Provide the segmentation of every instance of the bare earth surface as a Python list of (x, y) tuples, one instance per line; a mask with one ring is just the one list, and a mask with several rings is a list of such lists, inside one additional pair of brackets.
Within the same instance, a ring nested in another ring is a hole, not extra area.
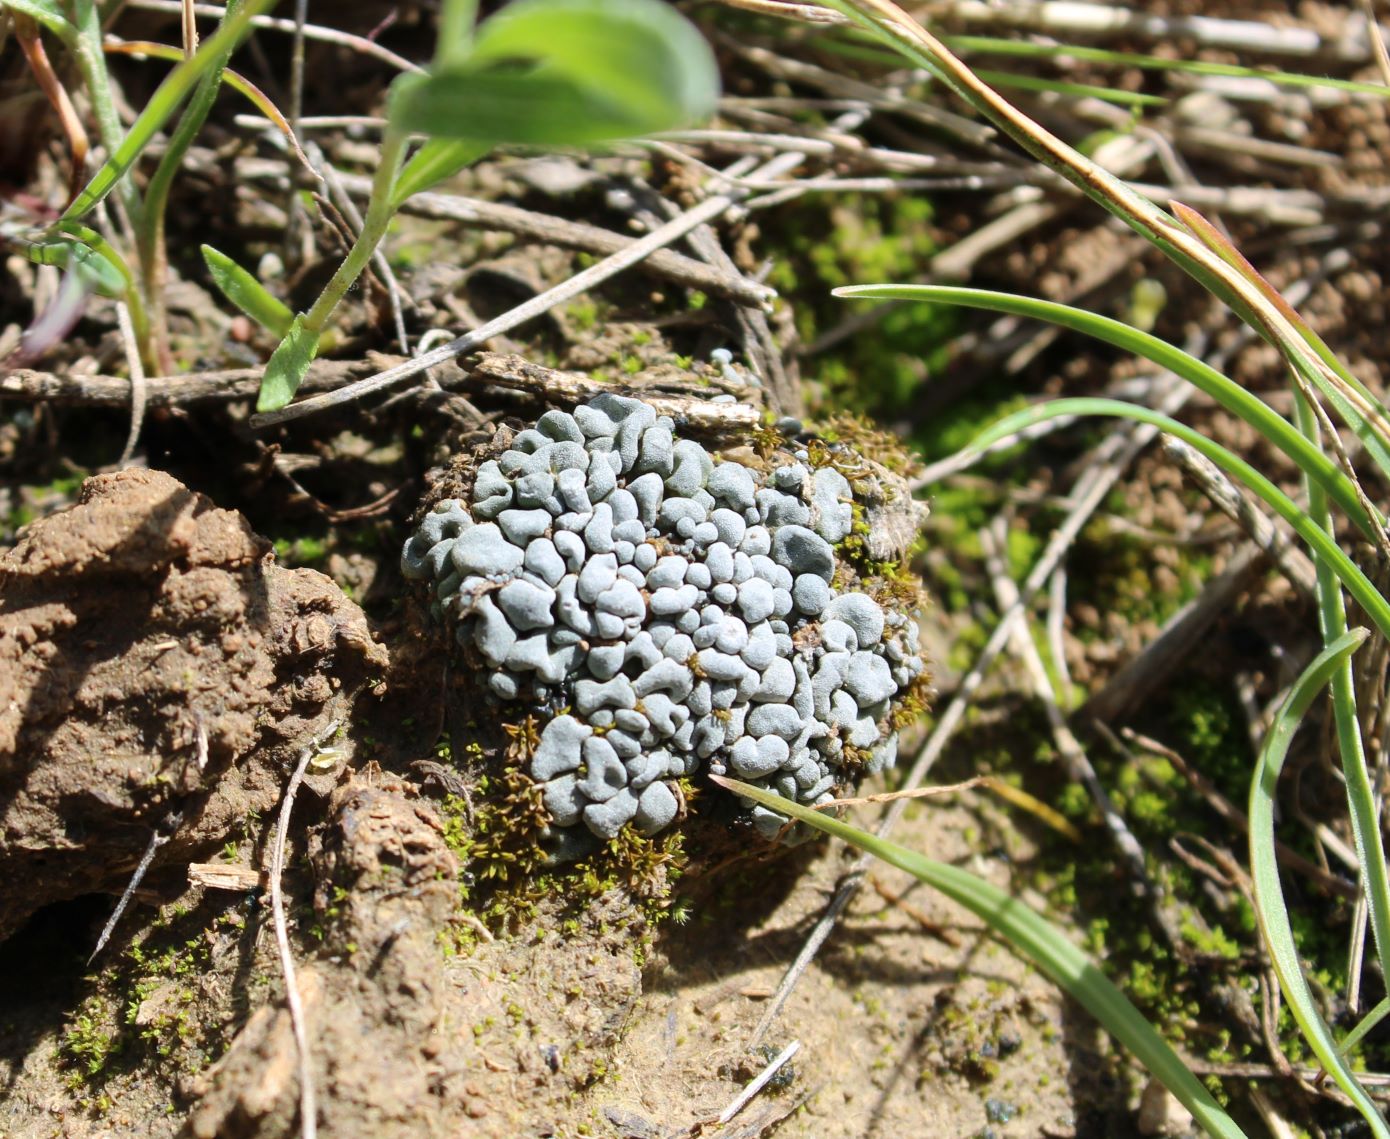
[[(4, 910), (11, 934), (39, 907), (121, 890), (153, 834), (169, 830), (129, 921), (140, 949), (83, 973), (90, 940), (63, 947), (42, 985), (11, 973), (0, 1047), (5, 1135), (291, 1136), (298, 1133), (297, 1055), (265, 904), (250, 867), (263, 863), (245, 821), (274, 814), (296, 751), (331, 719), (347, 717), (386, 663), (361, 614), (322, 574), (279, 569), (239, 515), (214, 508), (160, 473), (132, 472), (90, 481), (76, 507), (33, 526), (3, 565), (5, 849)], [(457, 865), (435, 805), (373, 765), (356, 771), (340, 756), (313, 775), (301, 810), (316, 823), (292, 841), (287, 882), (324, 1135), (351, 1136), (682, 1135), (713, 1120), (761, 1065), (746, 1052), (767, 997), (846, 864), (825, 850), (722, 871), (687, 926), (664, 925), (653, 941), (640, 912), (617, 894), (562, 922), (548, 903), (513, 937), (483, 940), (466, 956), (446, 954), (443, 935), (457, 919)], [(997, 1135), (1075, 1134), (1074, 1104), (1095, 1073), (1077, 1065), (1076, 1026), (1054, 991), (945, 902), (913, 898), (903, 875), (881, 872), (811, 970), (764, 1044), (770, 1055), (795, 1038), (802, 1048), (779, 1082), (724, 1134), (755, 1134), (779, 1119), (786, 1135), (967, 1134), (994, 1119)], [(1008, 859), (973, 857), (980, 817), (936, 807), (913, 814), (902, 837), (941, 857), (966, 859), (1006, 885)], [(221, 853), (240, 889), (188, 885), (188, 869)], [(90, 1038), (115, 1040), (95, 1080), (73, 1032), (87, 1025)], [(88, 939), (109, 901), (64, 931)], [(11, 955), (33, 951), (33, 929), (6, 947)]]

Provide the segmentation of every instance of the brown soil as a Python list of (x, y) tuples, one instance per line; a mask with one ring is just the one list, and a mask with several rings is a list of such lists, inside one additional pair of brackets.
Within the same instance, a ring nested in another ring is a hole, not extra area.
[[(5, 683), (5, 855), (17, 872), (0, 883), (9, 935), (39, 908), (122, 889), (153, 834), (170, 834), (106, 956), (79, 982), (95, 921), (75, 919), (77, 944), (58, 956), (54, 985), (14, 993), (0, 1038), (5, 1134), (291, 1136), (298, 1133), (298, 1058), (263, 894), (254, 893), (267, 830), (247, 820), (273, 817), (297, 752), (332, 719), (381, 723), (370, 682), (388, 673), (362, 613), (322, 574), (279, 568), (246, 522), (156, 472), (134, 471), (89, 480), (76, 506), (33, 525), (0, 565)], [(688, 927), (667, 926), (654, 938), (640, 909), (619, 890), (578, 911), (551, 898), (511, 937), (483, 937), (465, 956), (447, 951), (460, 927), (458, 871), (439, 811), (412, 786), (366, 765), (357, 731), (344, 737), (345, 757), (310, 777), (285, 876), (323, 1135), (346, 1136), (681, 1135), (708, 1124), (764, 1062), (746, 1046), (769, 993), (840, 872), (840, 857), (811, 851), (715, 876)], [(725, 1134), (754, 1134), (778, 1120), (785, 1135), (965, 1134), (996, 1117), (998, 1135), (1073, 1134), (1078, 1029), (1054, 990), (950, 907), (926, 898), (895, 907), (867, 894), (811, 969), (768, 1041), (778, 1049), (795, 1035), (803, 1048), (776, 1088)], [(941, 810), (915, 815), (902, 837), (947, 857), (972, 859), (974, 815)], [(14, 960), (33, 960), (33, 926), (6, 948)], [(912, 895), (904, 875), (883, 873), (884, 896)], [(974, 859), (994, 880), (1008, 883), (1007, 859)], [(111, 903), (67, 912), (105, 917)]]
[(155, 832), (173, 834), (156, 855), (153, 871), (199, 861), (223, 845), (250, 812), (270, 812), (279, 800), (285, 769), (306, 736), (347, 718), (363, 684), (383, 670), (387, 655), (371, 638), (363, 614), (322, 574), (279, 568), (243, 518), (213, 505), (160, 472), (134, 470), (88, 480), (75, 507), (35, 525), (0, 562), (0, 851), (8, 872), (0, 883), (0, 939), (39, 907), (98, 891), (120, 890)]

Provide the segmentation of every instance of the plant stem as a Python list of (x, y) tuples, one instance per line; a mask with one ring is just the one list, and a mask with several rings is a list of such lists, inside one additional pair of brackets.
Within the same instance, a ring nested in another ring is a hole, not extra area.
[(375, 175), (368, 207), (361, 231), (342, 263), (304, 318), (303, 326), (306, 331), (316, 335), (321, 334), (328, 320), (345, 294), (363, 272), (384, 235), (395, 212), (392, 190), (408, 144), (408, 135), (388, 128), (382, 142), (381, 160)]
[[(199, 82), (147, 186), (143, 211), (136, 224), (137, 242), (144, 296), (149, 316), (146, 339), (141, 341), (141, 354), (147, 365), (160, 374), (168, 374), (174, 368), (168, 341), (167, 313), (164, 298), (168, 267), (165, 233), (168, 201), (174, 179), (188, 150), (202, 128), (219, 92), (227, 60), (234, 45), (229, 43), (221, 58)], [(235, 14), (240, 0), (229, 0), (223, 19), (223, 24)]]
[[(112, 94), (111, 78), (106, 66), (100, 12), (93, 0), (73, 0), (73, 15), (78, 34), (71, 46), (92, 106), (100, 137), (108, 158), (117, 153), (126, 137)], [(139, 192), (132, 179), (122, 179), (116, 188), (126, 212), (133, 224), (137, 224), (144, 210)]]

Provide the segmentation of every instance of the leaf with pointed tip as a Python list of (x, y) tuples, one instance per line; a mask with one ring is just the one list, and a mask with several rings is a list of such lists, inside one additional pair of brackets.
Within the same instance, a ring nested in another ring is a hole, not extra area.
[(247, 316), (271, 333), (282, 338), (290, 332), (294, 321), (294, 313), (285, 304), (268, 292), (254, 276), (231, 259), (209, 245), (203, 244), (200, 249), (214, 283), (224, 296)]
[(1390, 1126), (1341, 1054), (1304, 975), (1278, 873), (1274, 821), (1278, 778), (1291, 744), (1312, 703), (1350, 654), (1354, 653), (1368, 637), (1367, 629), (1353, 629), (1327, 645), (1298, 679), (1266, 735), (1253, 779), (1249, 801), (1248, 826), (1252, 884), (1257, 919), (1287, 1006), (1305, 1040), (1324, 1067), (1362, 1115), (1375, 1139), (1390, 1139)]
[(491, 149), (491, 144), (436, 138), (429, 140), (415, 152), (403, 167), (391, 189), (392, 201), (397, 207), (414, 194), (425, 191), (457, 173), (481, 158)]
[(278, 410), (288, 404), (302, 382), (316, 354), (320, 335), (305, 328), (303, 313), (293, 317), (292, 325), (267, 363), (257, 402), (257, 411), (261, 413)]

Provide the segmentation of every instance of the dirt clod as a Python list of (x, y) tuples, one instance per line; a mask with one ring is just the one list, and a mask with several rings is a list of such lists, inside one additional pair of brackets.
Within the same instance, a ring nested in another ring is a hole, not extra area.
[(311, 570), (283, 570), (240, 514), (219, 509), (163, 472), (134, 470), (88, 479), (73, 509), (35, 524), (0, 562), (0, 857), (9, 871), (0, 882), (0, 940), (43, 905), (97, 891), (120, 892), (157, 827), (174, 830), (152, 868), (183, 866), (222, 845), (246, 816), (274, 808), (295, 749), (344, 710), (368, 678), (385, 667), (386, 652), (372, 641), (364, 615), (329, 579)]

